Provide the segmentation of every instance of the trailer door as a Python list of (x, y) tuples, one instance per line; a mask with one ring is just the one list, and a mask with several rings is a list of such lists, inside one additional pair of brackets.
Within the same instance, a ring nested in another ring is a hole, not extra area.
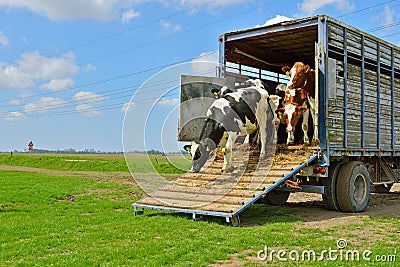
[(225, 78), (221, 78), (198, 76), (194, 76), (182, 75), (181, 78), (180, 107), (180, 117), (178, 125), (178, 141), (191, 141), (199, 139), (200, 132), (204, 125), (207, 111), (208, 109), (215, 100), (215, 96), (212, 92), (212, 89), (219, 89), (227, 83)]

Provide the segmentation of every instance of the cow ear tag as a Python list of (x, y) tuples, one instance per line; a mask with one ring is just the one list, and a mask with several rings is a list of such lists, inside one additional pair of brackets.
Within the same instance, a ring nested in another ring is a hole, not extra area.
[(286, 73), (286, 77), (287, 75), (289, 78), (290, 74), (290, 71), (287, 71)]
[(186, 151), (190, 151), (191, 149), (189, 145), (185, 145), (184, 148)]
[(215, 88), (214, 87), (211, 91), (216, 98), (218, 98), (218, 96), (219, 90), (218, 90)]
[(209, 147), (207, 145), (206, 147), (206, 152), (210, 152), (211, 151)]

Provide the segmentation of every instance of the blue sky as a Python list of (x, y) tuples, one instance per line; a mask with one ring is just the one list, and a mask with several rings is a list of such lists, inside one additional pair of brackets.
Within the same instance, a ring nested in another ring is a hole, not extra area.
[[(56, 1), (36, 0), (0, 0), (0, 151), (24, 150), (32, 139), (36, 148), (51, 149), (75, 148), (79, 150), (88, 149), (107, 151), (123, 151), (122, 136), (125, 112), (128, 109), (123, 139), (129, 139), (129, 149), (160, 149), (167, 144), (167, 151), (177, 150), (179, 146), (176, 142), (176, 131), (179, 75), (193, 73), (192, 61), (197, 59), (216, 60), (218, 48), (218, 36), (225, 32), (262, 25), (272, 19), (304, 17), (319, 14), (328, 14), (356, 27), (374, 34), (400, 46), (400, 26), (396, 23), (400, 21), (400, 1), (326, 0), (275, 1), (223, 0), (218, 1), (202, 0), (111, 0), (107, 1), (89, 0), (60, 0)], [(189, 63), (176, 67), (169, 67), (185, 61)], [(148, 122), (144, 133), (143, 121), (147, 118)], [(156, 85), (158, 79), (167, 81)], [(157, 100), (163, 94), (163, 99)]]

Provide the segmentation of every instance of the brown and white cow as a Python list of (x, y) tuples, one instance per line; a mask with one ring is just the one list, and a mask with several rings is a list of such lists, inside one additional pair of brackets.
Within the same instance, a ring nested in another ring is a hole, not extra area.
[[(287, 89), (291, 90), (300, 91), (301, 96), (304, 100), (305, 98), (309, 104), (310, 108), (308, 114), (303, 114), (303, 116), (308, 116), (303, 118), (303, 121), (308, 120), (309, 113), (311, 113), (313, 123), (314, 127), (313, 141), (316, 141), (318, 138), (318, 129), (314, 123), (315, 119), (314, 117), (315, 111), (315, 70), (311, 69), (311, 67), (301, 62), (297, 62), (292, 66), (294, 67), (286, 66), (281, 69), (286, 73), (290, 75), (290, 80), (287, 84)], [(308, 125), (303, 124), (303, 131), (305, 130), (304, 127), (308, 128)], [(296, 109), (292, 108), (287, 111), (295, 111)], [(302, 106), (304, 104), (296, 103)], [(305, 141), (306, 143), (306, 136)]]
[[(298, 90), (294, 89), (285, 89), (285, 96), (283, 106), (277, 110), (278, 115), (280, 119), (280, 123), (286, 124), (286, 131), (288, 134), (287, 140), (287, 144), (291, 144), (294, 143), (294, 131), (299, 120), (303, 115), (302, 129), (304, 133), (304, 143), (309, 143), (308, 130), (308, 124), (309, 112), (307, 94), (303, 89)], [(276, 127), (276, 131), (278, 130)]]

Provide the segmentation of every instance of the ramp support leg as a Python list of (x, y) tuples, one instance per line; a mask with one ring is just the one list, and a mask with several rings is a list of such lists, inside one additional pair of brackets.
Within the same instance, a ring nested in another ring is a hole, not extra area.
[(204, 217), (195, 213), (193, 213), (192, 217), (194, 221), (195, 221), (198, 222), (196, 221), (201, 221), (203, 218)]
[(143, 215), (144, 213), (144, 208), (143, 208), (140, 210), (139, 211), (135, 205), (134, 207), (134, 212), (135, 216)]
[(239, 227), (240, 225), (240, 220), (239, 215), (236, 215), (232, 217), (230, 221), (233, 227)]

